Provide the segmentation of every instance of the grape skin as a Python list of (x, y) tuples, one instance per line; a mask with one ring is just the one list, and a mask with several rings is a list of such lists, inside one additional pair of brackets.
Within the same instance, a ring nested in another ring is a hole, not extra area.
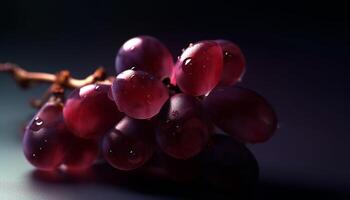
[(114, 100), (120, 111), (133, 118), (138, 119), (149, 119), (158, 114), (160, 110), (166, 101), (169, 97), (169, 93), (167, 89), (162, 82), (147, 72), (131, 70), (126, 70), (118, 75), (116, 79), (113, 81), (112, 88), (112, 92)]
[(64, 144), (64, 137), (68, 132), (68, 130), (63, 122), (62, 113), (63, 105), (58, 103), (50, 103), (45, 104), (38, 112), (34, 117), (26, 128), (23, 139), (23, 151), (25, 156), (30, 163), (37, 168), (41, 170), (54, 170), (63, 162), (65, 153)]
[(240, 141), (252, 143), (259, 143), (264, 142), (271, 138), (277, 127), (277, 117), (274, 111), (268, 102), (261, 96), (255, 92), (241, 87), (236, 87), (230, 86), (228, 87), (218, 87), (209, 94), (204, 100), (204, 107), (207, 113), (215, 124), (224, 131)]
[(107, 96), (110, 91), (110, 86), (101, 84), (91, 84), (75, 90), (70, 94), (66, 102), (65, 106), (63, 110), (64, 119), (66, 124), (69, 128), (75, 135), (79, 137), (88, 139), (101, 137), (104, 134), (110, 129), (124, 116), (118, 109), (114, 102)]
[(157, 39), (153, 37), (149, 36), (139, 36), (126, 41), (120, 49), (116, 57), (116, 70), (117, 74), (122, 72), (133, 67), (137, 70), (145, 71), (153, 75), (157, 78), (162, 80), (167, 77), (170, 77), (172, 70), (174, 64), (172, 56), (167, 48)]
[[(177, 61), (172, 79), (175, 77), (176, 83), (184, 93), (195, 96), (200, 96), (205, 94), (212, 90), (215, 86), (219, 83), (222, 72), (223, 66), (223, 57), (221, 48), (216, 42), (212, 41), (202, 41), (188, 47), (182, 54), (178, 61)], [(174, 80), (171, 82), (175, 82)]]
[(207, 143), (209, 136), (209, 129), (208, 124), (203, 116), (203, 109), (200, 101), (199, 101), (194, 97), (184, 94), (176, 94), (170, 98), (169, 105), (165, 107), (162, 116), (160, 116), (159, 127), (156, 136), (158, 144), (163, 151), (170, 156), (179, 159), (188, 159), (198, 154)]
[(125, 117), (117, 124), (115, 128), (108, 133), (103, 139), (102, 152), (107, 162), (114, 167), (118, 169), (127, 171), (136, 169), (140, 167), (146, 163), (152, 156), (154, 151), (154, 130), (153, 125), (150, 121), (133, 119), (128, 117)]

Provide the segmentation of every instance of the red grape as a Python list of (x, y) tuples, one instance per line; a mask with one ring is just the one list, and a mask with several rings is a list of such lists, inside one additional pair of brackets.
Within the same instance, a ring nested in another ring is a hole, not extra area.
[(68, 127), (76, 136), (84, 138), (95, 138), (100, 136), (105, 133), (114, 126), (114, 124), (120, 120), (124, 115), (120, 112), (119, 112), (117, 107), (113, 101), (108, 97), (108, 93), (110, 90), (110, 86), (101, 84), (91, 84), (83, 87), (79, 89), (75, 89), (70, 95), (66, 102), (63, 112), (65, 121)]
[(146, 119), (150, 118), (154, 116), (159, 112), (161, 108), (168, 98), (169, 96), (167, 89), (160, 80), (157, 79), (152, 75), (146, 72), (140, 71), (130, 70), (126, 70), (118, 75), (114, 81), (112, 85), (112, 91), (114, 99), (120, 111), (133, 118), (140, 119)]
[(68, 136), (67, 135), (66, 142), (66, 153), (65, 158), (63, 163), (67, 171), (68, 170), (79, 171), (84, 170), (92, 166), (94, 162), (97, 158), (98, 157), (99, 149), (98, 140), (94, 139), (87, 139), (76, 137), (76, 136), (72, 134)]
[(244, 74), (246, 61), (241, 50), (237, 45), (232, 42), (225, 40), (216, 40), (217, 43), (221, 46), (223, 54), (223, 71), (221, 77), (221, 79), (219, 85), (223, 86), (227, 86), (235, 84), (237, 82), (239, 82)]
[(216, 189), (228, 192), (242, 192), (245, 190), (250, 190), (257, 180), (259, 175), (259, 171), (258, 164), (253, 154), (241, 143), (236, 142), (228, 136), (225, 135), (215, 134), (212, 138), (210, 145), (201, 153), (199, 157), (202, 182)]
[(176, 94), (170, 98), (169, 106), (164, 112), (164, 117), (160, 116), (160, 125), (156, 135), (158, 144), (165, 153), (177, 159), (187, 159), (198, 154), (206, 144), (209, 136), (209, 128), (206, 121), (203, 117), (203, 111), (201, 102), (194, 97), (184, 94)]
[(220, 47), (216, 42), (212, 41), (203, 41), (190, 46), (183, 52), (176, 65), (174, 72), (175, 79), (177, 84), (184, 93), (196, 96), (204, 95), (210, 91), (219, 83), (222, 71), (223, 65), (223, 58), (222, 51)]
[(33, 165), (39, 169), (44, 170), (53, 170), (57, 168), (63, 161), (65, 152), (63, 139), (68, 132), (68, 130), (65, 125), (62, 118), (62, 114), (63, 104), (59, 103), (50, 102), (45, 104), (38, 112), (31, 121), (26, 128), (23, 140), (23, 148), (24, 154), (28, 161)]
[(133, 67), (137, 70), (145, 71), (153, 75), (159, 79), (162, 79), (170, 76), (172, 72), (172, 68), (174, 64), (173, 59), (168, 49), (157, 39), (153, 37), (149, 36), (140, 36), (131, 39), (124, 43), (124, 44), (120, 49), (117, 55), (116, 60), (116, 70), (118, 74), (124, 71)]
[(263, 97), (252, 91), (244, 88), (231, 86), (229, 87), (219, 87), (214, 90), (205, 98), (204, 103), (205, 109), (215, 124), (224, 131), (236, 138), (244, 142), (257, 143), (267, 141), (273, 134), (277, 126), (277, 118), (275, 113), (270, 105)]
[(115, 128), (104, 137), (102, 150), (104, 157), (107, 161), (110, 164), (114, 167), (121, 170), (132, 170), (141, 167), (144, 163), (150, 159), (153, 154), (154, 148), (154, 130), (153, 125), (150, 121), (133, 119), (128, 117), (125, 117), (117, 124)]

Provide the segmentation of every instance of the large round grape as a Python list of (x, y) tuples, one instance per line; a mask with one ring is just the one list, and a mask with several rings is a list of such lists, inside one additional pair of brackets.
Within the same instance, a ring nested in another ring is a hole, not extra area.
[(190, 46), (184, 51), (176, 64), (174, 71), (174, 74), (177, 84), (184, 93), (189, 94), (195, 96), (200, 96), (205, 94), (212, 90), (215, 86), (219, 83), (222, 72), (223, 66), (223, 57), (221, 48), (216, 42), (212, 41), (202, 41)]
[(203, 109), (200, 101), (192, 96), (184, 94), (176, 94), (170, 98), (170, 101), (168, 106), (164, 108), (165, 110), (159, 120), (159, 127), (156, 136), (158, 144), (165, 153), (177, 159), (188, 159), (198, 154), (207, 143), (209, 136), (209, 126), (203, 115)]
[(140, 119), (147, 119), (152, 117), (156, 115), (160, 110), (168, 98), (169, 97), (169, 93), (167, 89), (160, 80), (156, 79), (153, 75), (143, 71), (127, 70), (118, 75), (113, 82), (112, 87), (112, 92), (114, 100), (120, 111), (133, 118)]
[(221, 79), (219, 85), (223, 86), (227, 86), (232, 85), (241, 80), (245, 72), (245, 67), (246, 63), (245, 58), (241, 50), (237, 45), (230, 41), (224, 40), (216, 40), (217, 43), (221, 46), (223, 55), (223, 71), (221, 77)]
[(209, 94), (204, 100), (204, 106), (206, 111), (217, 126), (230, 135), (244, 142), (255, 143), (265, 142), (272, 136), (277, 126), (277, 117), (272, 107), (262, 96), (251, 90), (239, 87), (228, 86), (230, 87), (218, 87)]
[(64, 118), (66, 123), (69, 128), (76, 136), (84, 138), (95, 138), (99, 137), (104, 134), (110, 129), (124, 116), (118, 109), (113, 100), (108, 97), (108, 92), (110, 92), (110, 86), (101, 84), (91, 84), (75, 90), (71, 93), (67, 100), (63, 110)]
[(71, 134), (66, 137), (65, 141), (66, 145), (66, 153), (65, 158), (63, 163), (64, 165), (66, 170), (71, 171), (81, 171), (87, 169), (93, 165), (98, 156), (99, 151), (99, 147), (98, 140), (94, 139), (87, 139), (78, 137), (72, 134)]
[[(231, 137), (224, 135), (216, 134), (212, 136), (210, 145), (199, 155), (200, 171), (202, 180), (201, 182), (221, 191), (233, 193), (240, 193), (251, 190), (258, 178), (259, 174), (259, 169), (258, 164), (253, 154), (241, 143), (234, 141)], [(248, 196), (248, 193), (244, 194)]]
[(154, 150), (154, 129), (153, 125), (150, 121), (133, 119), (128, 117), (125, 117), (117, 124), (115, 128), (104, 137), (103, 143), (102, 152), (106, 161), (114, 167), (120, 170), (133, 170), (142, 166), (146, 162), (150, 159), (153, 154)]
[(167, 48), (157, 39), (153, 37), (149, 36), (139, 36), (126, 41), (120, 49), (116, 57), (116, 68), (117, 74), (122, 72), (133, 67), (137, 70), (145, 71), (155, 76), (156, 78), (161, 79), (171, 76), (173, 65), (174, 65), (172, 56)]
[(23, 148), (24, 154), (28, 161), (34, 166), (39, 169), (44, 170), (53, 170), (57, 168), (63, 161), (65, 153), (65, 146), (64, 139), (65, 135), (69, 132), (65, 125), (63, 121), (62, 113), (63, 105), (59, 103), (50, 102), (45, 104), (38, 112), (31, 121), (26, 128), (23, 139)]

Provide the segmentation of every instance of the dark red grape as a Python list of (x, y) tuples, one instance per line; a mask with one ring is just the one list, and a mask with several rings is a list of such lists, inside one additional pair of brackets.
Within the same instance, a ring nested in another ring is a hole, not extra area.
[(241, 192), (252, 189), (258, 178), (259, 174), (259, 169), (258, 164), (253, 154), (242, 143), (238, 143), (228, 136), (224, 135), (216, 134), (211, 139), (211, 143), (199, 156), (200, 168), (202, 181), (201, 182), (214, 188), (223, 191), (235, 193), (236, 192)]
[(84, 138), (94, 138), (99, 137), (104, 134), (114, 126), (124, 115), (120, 112), (114, 102), (107, 96), (110, 91), (110, 86), (106, 85), (98, 84), (91, 84), (83, 87), (79, 89), (75, 89), (70, 95), (66, 102), (63, 112), (65, 122), (68, 127), (76, 136)]
[(70, 135), (66, 137), (66, 153), (65, 158), (63, 163), (65, 167), (66, 170), (71, 171), (81, 171), (91, 167), (98, 156), (99, 150), (98, 140), (94, 139), (87, 139), (76, 137), (75, 135), (71, 134)]
[(174, 63), (173, 64), (173, 59), (169, 51), (160, 41), (153, 37), (147, 36), (139, 36), (126, 41), (119, 51), (116, 58), (116, 70), (118, 74), (124, 71), (133, 67), (137, 70), (145, 71), (155, 76), (156, 78), (161, 79), (168, 77), (170, 77)]
[(221, 46), (223, 55), (224, 62), (223, 67), (223, 71), (221, 77), (221, 79), (219, 85), (223, 86), (227, 86), (235, 84), (235, 83), (240, 81), (244, 74), (245, 70), (246, 61), (241, 50), (237, 45), (232, 42), (225, 40), (216, 40), (217, 43)]
[(169, 106), (165, 110), (160, 119), (159, 128), (156, 135), (158, 144), (165, 153), (177, 159), (187, 159), (198, 154), (206, 144), (209, 136), (209, 127), (203, 116), (203, 111), (201, 102), (194, 97), (184, 94), (176, 94), (170, 98)]
[(267, 141), (273, 134), (277, 126), (277, 118), (275, 113), (269, 103), (260, 95), (250, 90), (244, 88), (231, 86), (229, 87), (219, 87), (212, 91), (205, 99), (203, 103), (206, 111), (217, 126), (227, 133), (244, 142), (258, 143)]
[(127, 117), (125, 117), (117, 124), (115, 128), (104, 137), (102, 150), (104, 157), (107, 161), (110, 164), (114, 167), (121, 170), (133, 170), (142, 166), (147, 161), (151, 158), (154, 150), (154, 130), (153, 125), (151, 121), (134, 119)]
[(38, 112), (31, 121), (26, 128), (23, 140), (23, 148), (24, 154), (27, 159), (31, 164), (39, 169), (44, 170), (53, 170), (57, 168), (63, 161), (65, 153), (64, 144), (63, 140), (68, 131), (63, 121), (62, 113), (63, 105), (64, 104), (51, 102), (45, 104)]
[(177, 84), (184, 93), (196, 96), (204, 95), (210, 91), (219, 83), (222, 72), (223, 64), (223, 58), (222, 51), (220, 47), (216, 42), (212, 41), (203, 41), (189, 46), (182, 54), (178, 61), (174, 70), (174, 74)]
[(113, 82), (112, 87), (112, 91), (114, 99), (120, 111), (133, 118), (140, 119), (146, 119), (150, 118), (154, 116), (159, 112), (161, 108), (168, 98), (169, 96), (167, 89), (160, 80), (157, 79), (152, 75), (146, 72), (140, 71), (130, 70), (126, 70), (118, 75), (116, 79)]

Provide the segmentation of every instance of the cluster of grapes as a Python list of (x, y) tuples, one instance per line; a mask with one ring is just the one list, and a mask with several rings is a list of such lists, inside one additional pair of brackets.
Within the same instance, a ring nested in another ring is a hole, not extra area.
[[(83, 170), (93, 165), (100, 155), (112, 166), (119, 170), (131, 170), (147, 168), (156, 175), (167, 176), (171, 179), (187, 178), (201, 170), (209, 178), (208, 167), (221, 174), (228, 168), (219, 169), (224, 162), (233, 170), (241, 170), (236, 177), (245, 173), (250, 177), (257, 177), (257, 165), (254, 157), (243, 143), (259, 143), (268, 140), (276, 129), (277, 121), (275, 113), (267, 101), (255, 92), (235, 85), (242, 77), (245, 71), (245, 59), (239, 47), (232, 42), (223, 40), (203, 41), (189, 45), (174, 64), (172, 56), (166, 47), (158, 40), (149, 36), (141, 36), (128, 40), (120, 49), (116, 58), (116, 77), (111, 84), (92, 84), (73, 90), (65, 102), (60, 98), (52, 99), (41, 108), (26, 128), (23, 141), (24, 153), (29, 162), (41, 170), (55, 170), (63, 166), (65, 170)], [(190, 170), (194, 161), (201, 163), (200, 170)], [(213, 175), (212, 179), (226, 179), (230, 181), (225, 173), (221, 176)], [(216, 134), (219, 128), (227, 134)]]

